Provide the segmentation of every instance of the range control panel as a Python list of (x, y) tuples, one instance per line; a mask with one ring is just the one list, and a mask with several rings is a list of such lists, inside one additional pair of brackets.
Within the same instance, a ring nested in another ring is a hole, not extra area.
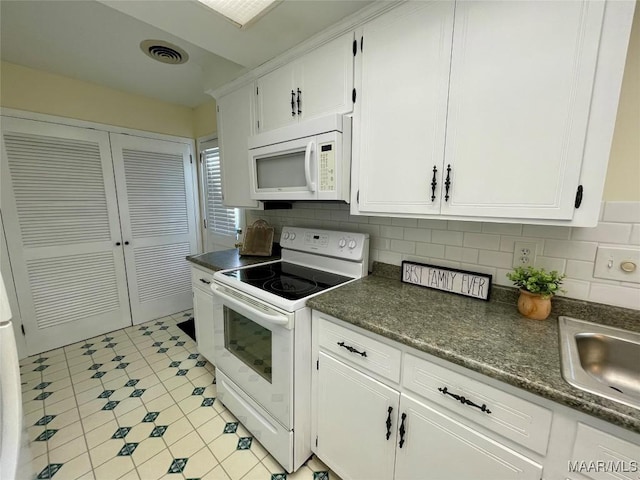
[(368, 256), (368, 245), (369, 235), (360, 233), (323, 230), (298, 227), (283, 227), (280, 242), (281, 247), (287, 249), (313, 253), (334, 257), (358, 261), (362, 260), (364, 255)]

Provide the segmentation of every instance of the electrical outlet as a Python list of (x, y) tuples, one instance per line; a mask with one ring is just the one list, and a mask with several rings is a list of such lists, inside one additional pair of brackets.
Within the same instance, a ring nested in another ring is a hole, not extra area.
[(515, 242), (515, 248), (513, 262), (513, 267), (523, 267), (532, 266), (535, 264), (536, 250), (536, 243), (522, 242)]

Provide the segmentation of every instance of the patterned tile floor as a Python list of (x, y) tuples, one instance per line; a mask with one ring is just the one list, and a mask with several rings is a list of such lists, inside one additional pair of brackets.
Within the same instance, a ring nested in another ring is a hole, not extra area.
[(265, 480), (340, 480), (314, 456), (294, 474), (286, 474), (284, 470), (216, 398), (215, 371), (213, 366), (197, 353), (195, 343), (175, 325), (191, 316), (191, 311), (181, 313), (114, 332), (21, 360), (21, 372), (24, 413), (33, 465), (34, 478), (62, 480), (89, 479), (166, 479)]

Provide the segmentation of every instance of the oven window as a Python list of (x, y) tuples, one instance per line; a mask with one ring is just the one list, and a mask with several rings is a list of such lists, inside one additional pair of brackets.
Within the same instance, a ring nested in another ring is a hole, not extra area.
[(272, 332), (231, 309), (224, 307), (224, 316), (225, 320), (224, 329), (224, 340), (225, 348), (240, 360), (270, 383), (272, 383)]

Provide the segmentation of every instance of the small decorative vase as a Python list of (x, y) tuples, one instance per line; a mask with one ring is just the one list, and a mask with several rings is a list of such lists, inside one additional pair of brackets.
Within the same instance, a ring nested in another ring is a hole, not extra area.
[(541, 295), (532, 293), (522, 289), (520, 289), (520, 295), (517, 303), (519, 312), (524, 316), (530, 319), (539, 320), (543, 320), (547, 318), (551, 311), (551, 297), (543, 298)]

